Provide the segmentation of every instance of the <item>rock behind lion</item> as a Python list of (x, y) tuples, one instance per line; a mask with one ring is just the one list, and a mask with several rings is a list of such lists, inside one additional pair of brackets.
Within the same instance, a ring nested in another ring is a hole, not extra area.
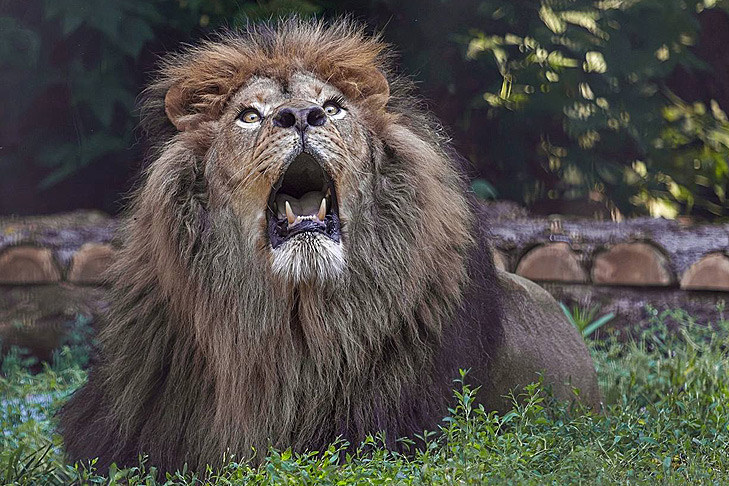
[[(543, 377), (559, 398), (573, 399), (572, 386), (581, 389), (580, 400), (597, 408), (600, 399), (592, 362), (579, 333), (571, 327), (552, 298), (534, 283), (495, 270), (484, 220), (467, 194), (442, 128), (420, 106), (409, 84), (390, 73), (386, 45), (348, 20), (328, 24), (291, 19), (222, 35), (168, 57), (143, 98), (144, 125), (155, 147), (144, 180), (133, 199), (120, 235), (124, 246), (110, 274), (112, 300), (101, 327), (98, 352), (87, 382), (60, 412), (60, 426), (69, 460), (99, 458), (98, 467), (136, 464), (140, 453), (162, 471), (220, 465), (224, 455), (260, 461), (269, 446), (318, 451), (340, 435), (354, 445), (373, 433), (384, 432), (389, 447), (398, 448), (396, 439), (437, 428), (448, 408), (459, 369), (471, 369), (467, 379), (481, 387), (479, 399), (490, 408), (504, 409), (505, 393)], [(277, 205), (298, 189), (291, 176), (316, 171), (325, 187), (306, 192), (323, 198), (318, 214), (293, 214)]]

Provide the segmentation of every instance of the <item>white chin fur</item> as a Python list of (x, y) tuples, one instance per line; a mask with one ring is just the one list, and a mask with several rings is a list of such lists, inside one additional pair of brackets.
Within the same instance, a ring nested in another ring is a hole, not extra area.
[(283, 279), (288, 280), (295, 284), (306, 282), (324, 282), (334, 280), (340, 276), (343, 271), (345, 264), (344, 252), (341, 243), (335, 242), (326, 236), (316, 233), (301, 233), (274, 250), (272, 268), (274, 274)]

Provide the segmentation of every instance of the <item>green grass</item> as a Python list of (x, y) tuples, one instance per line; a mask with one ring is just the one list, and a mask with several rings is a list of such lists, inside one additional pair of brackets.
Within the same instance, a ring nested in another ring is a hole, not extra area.
[[(724, 320), (709, 327), (694, 322), (681, 311), (656, 314), (650, 326), (630, 340), (615, 334), (601, 341), (590, 341), (606, 403), (606, 413), (599, 415), (552, 400), (547, 391), (537, 383), (529, 387), (506, 415), (489, 414), (473, 404), (473, 390), (461, 381), (455, 384), (453, 408), (441, 431), (424, 434), (426, 449), (407, 456), (385, 450), (376, 436), (355, 452), (343, 454), (346, 444), (335, 443), (325, 452), (300, 455), (272, 450), (263, 466), (253, 468), (233, 460), (221, 471), (208, 473), (208, 483), (218, 485), (241, 484), (517, 484), (521, 485), (614, 484), (729, 484), (729, 322)], [(96, 475), (92, 466), (63, 464), (61, 439), (53, 434), (52, 413), (85, 378), (78, 355), (67, 347), (52, 366), (47, 366), (40, 374), (32, 375), (17, 353), (6, 359), (0, 384), (0, 424), (0, 483), (24, 485), (62, 483), (79, 484), (180, 485), (205, 484), (201, 478), (182, 472), (162, 479), (151, 465), (142, 462), (139, 467), (113, 471), (106, 477)]]

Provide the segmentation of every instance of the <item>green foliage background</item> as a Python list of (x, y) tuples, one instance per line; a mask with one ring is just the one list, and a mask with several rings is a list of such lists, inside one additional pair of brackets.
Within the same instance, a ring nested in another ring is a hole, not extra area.
[(471, 161), (476, 193), (489, 198), (495, 195), (536, 206), (547, 200), (598, 201), (614, 213), (665, 215), (694, 214), (712, 219), (729, 217), (726, 193), (729, 183), (729, 121), (719, 101), (700, 96), (685, 101), (672, 89), (671, 80), (688, 72), (710, 78), (710, 66), (696, 55), (695, 48), (702, 34), (699, 15), (729, 9), (725, 0), (331, 0), (50, 0), (0, 1), (0, 83), (3, 87), (0, 141), (0, 172), (8, 181), (31, 169), (38, 175), (34, 189), (40, 198), (58, 185), (84, 176), (83, 168), (92, 165), (118, 170), (119, 165), (139, 161), (144, 147), (136, 127), (135, 99), (161, 54), (223, 26), (235, 26), (287, 13), (332, 17), (348, 12), (380, 31), (399, 50), (402, 71), (416, 78), (435, 112), (452, 132), (458, 150)]

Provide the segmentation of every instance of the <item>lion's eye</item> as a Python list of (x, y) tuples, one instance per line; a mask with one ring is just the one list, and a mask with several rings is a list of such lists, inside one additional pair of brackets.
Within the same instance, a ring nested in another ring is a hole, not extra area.
[(253, 108), (248, 108), (239, 115), (237, 120), (242, 123), (251, 124), (261, 122), (262, 116), (259, 111)]
[(334, 116), (340, 114), (342, 111), (342, 107), (335, 101), (331, 100), (324, 103), (323, 108), (324, 112), (329, 116)]

